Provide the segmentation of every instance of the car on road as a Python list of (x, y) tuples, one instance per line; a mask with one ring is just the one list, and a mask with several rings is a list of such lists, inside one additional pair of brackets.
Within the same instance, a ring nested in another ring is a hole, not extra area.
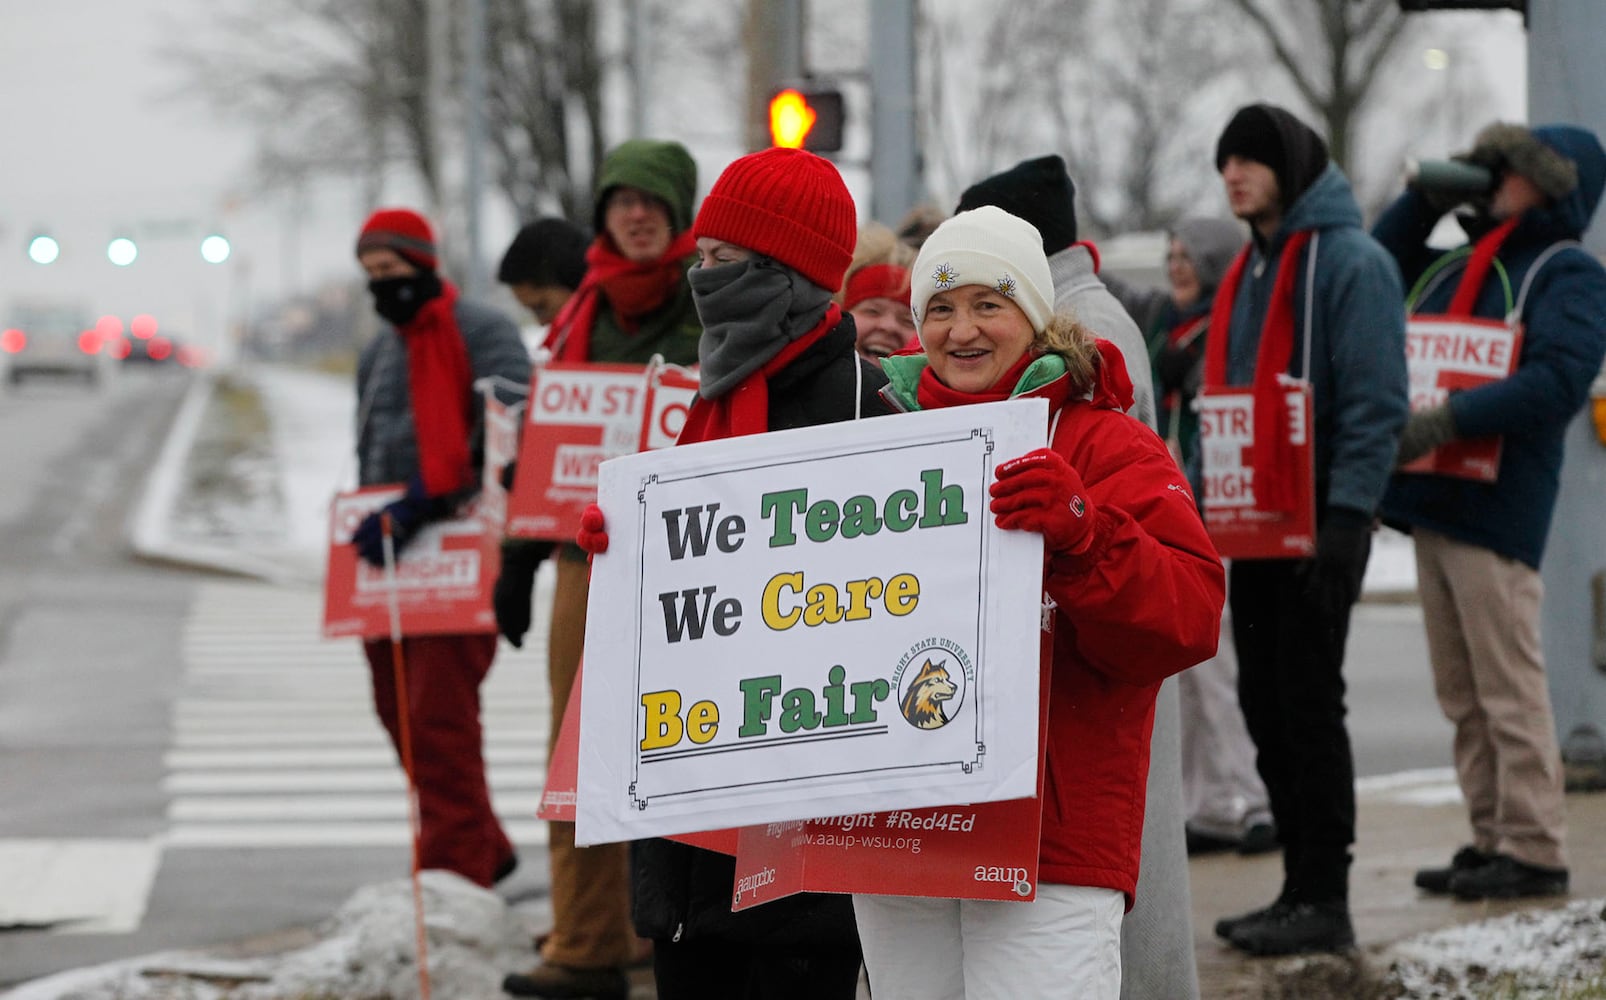
[(101, 340), (86, 309), (73, 303), (52, 301), (15, 302), (0, 332), (0, 353), (6, 381), (15, 386), (26, 378), (40, 375), (78, 378), (91, 385), (99, 384), (106, 370), (105, 356), (101, 349)]

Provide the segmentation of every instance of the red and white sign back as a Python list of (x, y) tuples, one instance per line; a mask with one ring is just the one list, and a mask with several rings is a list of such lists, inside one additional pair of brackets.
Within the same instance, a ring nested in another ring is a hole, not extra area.
[[(1453, 391), (1477, 387), (1509, 376), (1516, 368), (1522, 342), (1522, 328), (1502, 321), (1445, 315), (1410, 316), (1407, 323), (1406, 348), (1411, 411), (1418, 411), (1442, 405)], [(1441, 475), (1493, 483), (1498, 477), (1502, 444), (1500, 436), (1455, 440), (1402, 467), (1400, 472)]]
[(1228, 559), (1304, 558), (1313, 554), (1315, 545), (1315, 508), (1312, 389), (1305, 382), (1285, 386), (1282, 396), (1290, 411), (1287, 426), (1293, 463), (1279, 472), (1290, 477), (1295, 499), (1289, 511), (1272, 510), (1255, 494), (1252, 456), (1255, 430), (1253, 393), (1245, 389), (1205, 387), (1197, 397), (1206, 527), (1221, 557)]

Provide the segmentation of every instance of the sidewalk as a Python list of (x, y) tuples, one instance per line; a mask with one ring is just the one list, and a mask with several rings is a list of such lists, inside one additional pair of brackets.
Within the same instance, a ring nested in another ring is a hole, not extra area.
[[(1359, 949), (1348, 957), (1249, 959), (1213, 937), (1214, 920), (1269, 902), (1281, 883), (1279, 857), (1209, 856), (1192, 861), (1192, 919), (1203, 998), (1452, 997), (1485, 995), (1466, 985), (1512, 971), (1541, 988), (1536, 994), (1509, 989), (1495, 997), (1556, 996), (1558, 984), (1593, 975), (1596, 991), (1571, 996), (1606, 997), (1601, 955), (1606, 955), (1606, 793), (1568, 797), (1572, 885), (1570, 900), (1469, 905), (1423, 896), (1410, 884), (1415, 868), (1442, 863), (1468, 838), (1465, 815), (1449, 772), (1424, 772), (1363, 781), (1359, 789), (1358, 841), (1350, 884)], [(320, 579), (326, 503), (349, 471), (351, 388), (344, 379), (267, 367), (240, 376), (265, 410), (268, 439), (245, 472), (262, 490), (248, 505), (254, 527), (274, 530), (231, 537), (228, 529), (198, 532), (172, 523), (177, 498), (192, 479), (197, 442), (222, 432), (211, 383), (194, 390), (155, 469), (132, 529), (142, 555), (298, 586), (312, 586)], [(341, 949), (340, 935), (377, 933), (367, 927), (290, 929), (277, 939), (181, 956), (166, 955), (36, 981), (5, 995), (19, 1000), (185, 996), (195, 998), (337, 996), (344, 983), (302, 983), (302, 992), (276, 992), (275, 952), (309, 955)], [(1409, 544), (1383, 543), (1368, 574), (1369, 594), (1410, 590)], [(216, 975), (187, 980), (172, 994), (148, 969), (176, 965)], [(503, 911), (527, 921), (545, 906), (540, 898)], [(634, 999), (651, 1000), (650, 973), (636, 973)], [(112, 983), (153, 982), (152, 992), (127, 992)], [(413, 996), (403, 977), (389, 994), (400, 1000)], [(1486, 919), (1508, 918), (1497, 925), (1470, 926)], [(540, 868), (541, 858), (525, 858), (530, 869)], [(468, 900), (483, 911), (487, 899)]]
[[(1570, 794), (1567, 803), (1572, 896), (1555, 900), (1467, 903), (1422, 894), (1411, 882), (1416, 868), (1443, 864), (1469, 837), (1466, 814), (1448, 770), (1363, 780), (1358, 790), (1357, 842), (1351, 877), (1351, 908), (1359, 945), (1353, 958), (1254, 959), (1214, 938), (1214, 921), (1270, 902), (1281, 886), (1281, 859), (1276, 853), (1249, 858), (1229, 854), (1195, 858), (1190, 863), (1195, 950), (1203, 996), (1209, 1000), (1261, 998), (1527, 996), (1517, 992), (1473, 993), (1470, 984), (1511, 970), (1548, 989), (1531, 995), (1553, 997), (1574, 972), (1592, 970), (1599, 992), (1582, 996), (1606, 996), (1606, 911), (1606, 793)], [(1525, 937), (1518, 931), (1523, 917), (1534, 934)], [(1384, 984), (1399, 985), (1399, 991), (1373, 991)], [(1510, 917), (1495, 927), (1471, 925)], [(1398, 965), (1391, 982), (1390, 964)]]

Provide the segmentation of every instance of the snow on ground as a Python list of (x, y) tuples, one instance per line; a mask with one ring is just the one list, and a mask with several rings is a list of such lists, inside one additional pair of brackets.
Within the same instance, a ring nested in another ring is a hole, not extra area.
[(1524, 912), (1426, 934), (1393, 945), (1384, 956), (1393, 962), (1386, 981), (1401, 988), (1403, 996), (1435, 1000), (1485, 995), (1479, 988), (1498, 980), (1503, 988), (1495, 995), (1512, 1000), (1537, 1000), (1562, 995), (1566, 986), (1599, 985), (1606, 977), (1606, 899), (1578, 900), (1561, 909)]
[(325, 555), (330, 501), (336, 492), (356, 484), (354, 441), (355, 393), (350, 377), (278, 366), (263, 366), (250, 374), (269, 415), (273, 453), (277, 461), (287, 534), (283, 544), (303, 560), (309, 560), (320, 569)]

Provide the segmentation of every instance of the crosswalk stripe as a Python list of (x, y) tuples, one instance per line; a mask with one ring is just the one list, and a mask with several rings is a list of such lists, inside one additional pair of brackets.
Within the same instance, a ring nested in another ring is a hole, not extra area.
[[(181, 694), (174, 704), (162, 788), (168, 797), (166, 847), (350, 847), (406, 845), (409, 835), (404, 777), (373, 708), (367, 665), (357, 640), (326, 641), (318, 632), (322, 595), (310, 589), (247, 582), (213, 581), (199, 587), (180, 640), (185, 672)], [(533, 818), (544, 779), (550, 702), (543, 659), (545, 616), (537, 610), (537, 626), (522, 652), (503, 648), (481, 691), (487, 772), (493, 800), (510, 837), (523, 844), (545, 844), (546, 826)], [(542, 575), (537, 600), (550, 601), (550, 580)]]

